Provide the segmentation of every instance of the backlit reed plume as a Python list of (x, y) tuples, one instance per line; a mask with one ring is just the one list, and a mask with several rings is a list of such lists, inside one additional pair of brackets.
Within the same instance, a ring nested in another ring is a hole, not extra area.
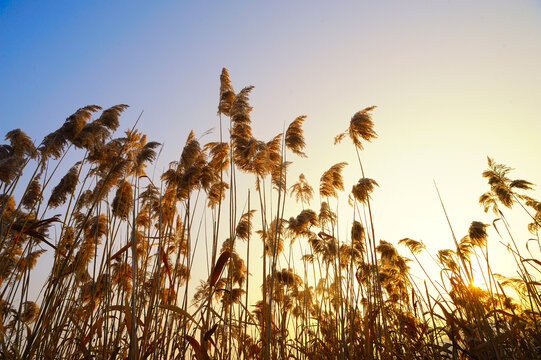
[(195, 137), (193, 130), (192, 130), (187, 138), (186, 143), (182, 151), (181, 158), (181, 164), (184, 170), (188, 170), (194, 163), (201, 152), (201, 147), (199, 141)]
[(39, 176), (31, 181), (26, 192), (21, 200), (21, 203), (25, 208), (30, 209), (37, 203), (41, 201), (42, 197), (40, 180)]
[(272, 167), (271, 176), (271, 181), (275, 190), (279, 191), (287, 191), (286, 184), (286, 180), (288, 167), (291, 165), (291, 161), (286, 161), (281, 164), (276, 162)]
[(301, 211), (301, 213), (295, 217), (290, 217), (287, 228), (289, 232), (291, 232), (294, 237), (296, 237), (304, 234), (308, 234), (310, 227), (318, 225), (318, 217), (315, 211), (310, 209), (306, 209)]
[(455, 259), (455, 252), (449, 249), (442, 249), (444, 250), (439, 250), (437, 254), (437, 257), (440, 263), (446, 268), (456, 273), (457, 272), (459, 268), (458, 264)]
[(62, 126), (58, 131), (58, 135), (62, 135), (66, 140), (73, 141), (83, 128), (92, 116), (92, 114), (102, 109), (100, 106), (94, 105), (87, 105), (87, 106), (80, 108), (74, 113), (67, 118), (65, 122)]
[(377, 107), (375, 106), (371, 106), (359, 111), (353, 115), (350, 121), (350, 124), (347, 130), (343, 133), (335, 137), (335, 144), (341, 142), (343, 138), (348, 134), (354, 145), (360, 150), (364, 149), (361, 140), (370, 142), (372, 139), (377, 137), (376, 133), (373, 129), (373, 122), (371, 116), (371, 111)]
[(20, 129), (16, 129), (8, 132), (5, 137), (6, 140), (9, 140), (12, 150), (12, 156), (23, 157), (27, 156), (33, 158), (36, 156), (36, 149), (30, 137)]
[(361, 223), (357, 221), (354, 221), (352, 225), (351, 232), (351, 237), (353, 248), (354, 248), (360, 251), (364, 251), (365, 243), (365, 231)]
[(334, 165), (328, 170), (324, 172), (320, 179), (320, 195), (323, 197), (337, 197), (337, 190), (343, 191), (344, 189), (343, 179), (341, 173), (342, 169), (347, 165), (347, 162), (341, 162)]
[(315, 255), (319, 256), (323, 262), (327, 263), (331, 263), (335, 260), (338, 253), (339, 247), (338, 243), (335, 237), (332, 236), (323, 232), (319, 232), (317, 236), (313, 235), (308, 239), (308, 243), (309, 243)]
[[(251, 123), (249, 115), (253, 108), (253, 107), (248, 104), (249, 99), (248, 97), (254, 86), (249, 86), (242, 89), (235, 97), (231, 105), (230, 116), (233, 123), (238, 124), (247, 124)], [(232, 132), (235, 134), (235, 131)]]
[(129, 181), (123, 180), (120, 185), (119, 185), (112, 203), (112, 209), (113, 215), (123, 219), (127, 219), (131, 208), (133, 203), (133, 191)]
[(130, 106), (123, 104), (119, 104), (111, 107), (103, 111), (99, 118), (95, 121), (99, 124), (103, 126), (112, 131), (114, 131), (118, 128), (119, 124), (119, 120), (118, 119), (121, 113)]
[(381, 259), (383, 263), (388, 263), (392, 262), (398, 257), (398, 253), (395, 247), (390, 243), (384, 240), (380, 240), (380, 242), (376, 249), (381, 256)]
[(57, 245), (58, 252), (66, 254), (70, 249), (73, 246), (75, 233), (73, 227), (69, 226), (67, 226), (64, 230), (61, 238)]
[(144, 175), (144, 171), (145, 163), (151, 163), (155, 160), (157, 155), (156, 150), (161, 144), (157, 142), (151, 141), (152, 142), (145, 143), (140, 149), (137, 153), (135, 159), (134, 170), (133, 172), (138, 176)]
[(219, 98), (218, 113), (225, 114), (223, 115), (229, 116), (232, 103), (235, 97), (235, 94), (229, 78), (229, 74), (227, 69), (223, 68), (221, 73), (220, 80), (220, 91)]
[(175, 189), (177, 200), (183, 200), (187, 199), (192, 191), (201, 187), (207, 190), (216, 176), (212, 170), (207, 166), (206, 159), (206, 155), (202, 150), (198, 140), (195, 137), (192, 130), (189, 135), (182, 152), (180, 162), (172, 162), (169, 169), (162, 175), (162, 179), (166, 182), (168, 189)]
[(0, 181), (5, 183), (9, 183), (16, 177), (21, 174), (22, 168), (25, 162), (24, 158), (19, 156), (13, 155), (13, 150), (12, 146), (8, 145), (0, 145)]
[(102, 238), (106, 234), (107, 230), (107, 225), (108, 223), (107, 218), (104, 214), (100, 214), (91, 218), (83, 224), (85, 230), (84, 234), (86, 239), (93, 240)]
[(252, 151), (249, 149), (253, 148), (253, 143), (255, 140), (252, 136), (250, 113), (252, 109), (248, 102), (248, 96), (254, 86), (250, 86), (242, 89), (235, 97), (232, 103), (230, 111), (231, 123), (232, 125), (230, 139), (231, 137), (232, 149), (235, 163), (239, 165), (243, 169), (248, 170), (247, 168)]
[(58, 185), (53, 189), (51, 195), (49, 199), (49, 205), (53, 208), (57, 207), (63, 204), (67, 199), (68, 195), (72, 194), (75, 190), (78, 182), (79, 166), (75, 164), (68, 172), (60, 181)]
[(284, 233), (286, 228), (286, 222), (283, 218), (278, 221), (275, 219), (268, 225), (268, 229), (266, 231), (262, 230), (257, 231), (264, 243), (265, 251), (266, 256), (273, 256), (274, 243), (276, 242), (276, 255), (280, 254), (283, 250)]
[(228, 168), (229, 162), (229, 144), (225, 142), (212, 142), (208, 143), (204, 146), (204, 150), (209, 152), (210, 159), (208, 162), (210, 168), (217, 173)]
[(51, 133), (45, 136), (38, 149), (39, 149), (41, 156), (41, 161), (44, 162), (50, 158), (57, 159), (61, 156), (64, 149), (68, 142), (73, 142), (79, 134), (93, 114), (101, 109), (101, 107), (96, 105), (88, 105), (78, 110), (67, 118), (62, 127)]
[(278, 283), (284, 286), (291, 288), (295, 288), (295, 289), (301, 285), (302, 285), (303, 281), (301, 277), (297, 274), (291, 268), (287, 269), (283, 268), (280, 272), (280, 270), (276, 270), (275, 273), (275, 278)]
[(25, 257), (21, 258), (18, 263), (19, 277), (23, 272), (28, 270), (32, 270), (36, 264), (38, 259), (46, 250), (44, 249), (39, 249), (41, 250), (37, 250), (30, 253)]
[(102, 124), (96, 120), (87, 123), (74, 139), (72, 142), (77, 148), (85, 149), (91, 151), (96, 151), (105, 141), (110, 135), (109, 129)]
[(118, 287), (127, 291), (130, 291), (132, 286), (132, 268), (130, 264), (123, 261), (117, 258), (112, 262), (111, 267), (111, 271), (112, 275), (111, 280), (111, 286)]
[(353, 264), (357, 264), (362, 261), (362, 257), (364, 252), (361, 248), (352, 247), (347, 244), (342, 244), (340, 247), (340, 267), (345, 268)]
[(373, 191), (375, 186), (379, 186), (375, 180), (367, 178), (361, 178), (357, 184), (353, 185), (352, 189), (352, 193), (355, 199), (361, 203), (366, 203), (370, 199), (370, 195)]
[(534, 212), (534, 213), (533, 217), (532, 215), (533, 221), (527, 225), (529, 230), (532, 234), (536, 234), (541, 228), (541, 202), (537, 201), (533, 199), (530, 199), (526, 201), (526, 205), (532, 208)]
[(492, 158), (488, 157), (487, 159), (489, 168), (482, 173), (482, 176), (488, 179), (491, 190), (481, 195), (479, 202), (484, 208), (486, 213), (491, 206), (496, 214), (498, 210), (496, 200), (497, 200), (506, 207), (511, 208), (515, 200), (515, 197), (525, 199), (522, 195), (515, 192), (515, 189), (527, 190), (531, 190), (533, 184), (525, 180), (512, 180), (508, 177), (508, 173), (513, 169), (505, 165), (496, 163)]
[(229, 305), (233, 304), (237, 304), (241, 301), (242, 297), (246, 292), (244, 289), (238, 288), (234, 288), (232, 289), (224, 292), (224, 293), (221, 299), (222, 305), (223, 305), (226, 312), (227, 314), (229, 311), (230, 307)]
[(21, 321), (27, 325), (32, 323), (36, 321), (40, 310), (38, 305), (34, 302), (30, 301), (26, 301), (25, 303), (24, 301), (24, 309), (21, 315)]
[(409, 248), (410, 252), (413, 254), (417, 254), (421, 252), (425, 247), (424, 243), (421, 243), (423, 242), (408, 238), (404, 238), (400, 240), (399, 239), (398, 244), (404, 245)]
[(251, 234), (252, 228), (252, 218), (255, 212), (255, 210), (250, 210), (242, 215), (236, 227), (236, 236), (237, 238), (245, 241), (248, 240)]
[(303, 133), (302, 124), (306, 117), (305, 115), (296, 118), (289, 126), (286, 131), (285, 138), (285, 145), (293, 152), (298, 155), (302, 157), (306, 157), (306, 155), (303, 151), (306, 145)]
[(296, 201), (305, 204), (309, 205), (313, 197), (313, 189), (310, 185), (306, 180), (305, 175), (301, 173), (299, 176), (299, 181), (291, 186), (289, 190), (290, 190), (290, 196), (295, 196)]
[(214, 207), (224, 199), (225, 199), (226, 194), (226, 190), (229, 189), (229, 184), (225, 182), (221, 181), (220, 181), (211, 185), (207, 194), (208, 200), (208, 207)]
[(465, 236), (458, 242), (457, 254), (461, 259), (469, 263), (471, 255), (474, 253), (473, 243), (470, 238), (469, 236)]
[(324, 200), (321, 204), (320, 211), (318, 217), (319, 222), (322, 227), (324, 226), (331, 225), (331, 226), (336, 222), (337, 218), (336, 214), (330, 209), (329, 204), (325, 201)]
[(468, 230), (468, 235), (473, 245), (476, 246), (480, 247), (485, 245), (488, 235), (486, 231), (486, 228), (488, 225), (478, 221), (473, 221), (470, 226)]
[(240, 286), (244, 285), (247, 274), (247, 270), (244, 261), (237, 252), (232, 252), (230, 255), (230, 268), (232, 281)]

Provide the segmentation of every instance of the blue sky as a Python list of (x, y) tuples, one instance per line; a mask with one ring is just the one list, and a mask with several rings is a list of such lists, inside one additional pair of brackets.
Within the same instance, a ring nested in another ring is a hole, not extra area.
[[(255, 135), (269, 140), (298, 115), (308, 115), (305, 130), (308, 141), (308, 160), (296, 159), (292, 176), (305, 171), (310, 182), (317, 182), (322, 172), (339, 160), (355, 161), (352, 150), (344, 145), (332, 147), (332, 137), (345, 129), (352, 114), (365, 106), (379, 105), (373, 116), (379, 137), (363, 154), (369, 175), (381, 185), (374, 197), (378, 237), (394, 242), (406, 236), (426, 240), (436, 249), (452, 245), (431, 181), (437, 180), (459, 234), (465, 231), (472, 220), (492, 221), (477, 205), (477, 197), (488, 188), (480, 173), (485, 169), (487, 155), (518, 169), (515, 175), (540, 184), (539, 145), (541, 130), (541, 10), (539, 1), (339, 1), (285, 1), (265, 2), (243, 1), (53, 1), (0, 1), (0, 134), (19, 127), (39, 142), (44, 135), (60, 126), (68, 115), (88, 103), (106, 107), (123, 102), (132, 106), (121, 119), (121, 130), (131, 127), (141, 110), (145, 111), (139, 126), (151, 139), (165, 143), (159, 166), (176, 159), (191, 128), (199, 135), (218, 124), (216, 112), (221, 67), (229, 68), (235, 91), (247, 85), (256, 85), (251, 97)], [(358, 180), (357, 169), (345, 170), (347, 189)], [(206, 140), (215, 140), (216, 132)]]

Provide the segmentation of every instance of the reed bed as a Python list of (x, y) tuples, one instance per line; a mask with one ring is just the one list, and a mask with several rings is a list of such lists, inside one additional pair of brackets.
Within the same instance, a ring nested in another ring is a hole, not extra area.
[[(191, 131), (179, 156), (160, 177), (150, 178), (145, 171), (155, 162), (161, 146), (133, 128), (118, 136), (119, 118), (128, 105), (117, 105), (105, 110), (94, 104), (79, 109), (37, 145), (20, 129), (8, 132), (0, 151), (0, 353), (2, 359), (290, 359), (535, 359), (541, 354), (541, 298), (539, 294), (541, 263), (533, 254), (540, 249), (541, 203), (527, 195), (532, 183), (510, 178), (512, 169), (489, 158), (483, 175), (488, 181), (487, 192), (479, 197), (480, 206), (496, 215), (492, 225), (473, 220), (465, 236), (453, 236), (454, 248), (440, 250), (432, 257), (440, 272), (429, 275), (418, 254), (427, 251), (421, 241), (405, 238), (393, 243), (377, 239), (370, 198), (379, 183), (366, 176), (360, 153), (377, 136), (372, 118), (374, 106), (355, 112), (343, 133), (336, 135), (335, 142), (349, 142), (358, 159), (358, 164), (337, 163), (322, 173), (319, 184), (310, 185), (303, 174), (292, 180), (286, 176), (296, 157), (305, 157), (304, 116), (298, 116), (283, 132), (267, 140), (256, 139), (252, 134), (249, 97), (253, 86), (235, 92), (225, 68), (220, 77), (218, 110), (219, 126), (230, 136), (204, 144)], [(516, 278), (500, 276), (489, 260), (488, 227), (496, 229), (500, 241), (516, 264)], [(511, 211), (524, 211), (530, 219), (529, 230), (533, 235), (531, 240), (515, 239), (506, 215)], [(351, 189), (344, 189), (343, 167), (357, 166), (359, 179)], [(43, 283), (36, 282), (37, 262), (48, 255), (52, 263)], [(205, 247), (208, 273), (195, 273), (193, 264), (203, 262), (197, 247)], [(339, 200), (348, 202), (350, 213), (337, 215)], [(255, 184), (249, 190), (238, 185), (246, 177)], [(422, 282), (412, 275), (413, 268), (427, 276)], [(475, 287), (479, 276), (486, 287)], [(349, 222), (347, 231), (338, 227)], [(77, 155), (76, 163), (65, 163)]]

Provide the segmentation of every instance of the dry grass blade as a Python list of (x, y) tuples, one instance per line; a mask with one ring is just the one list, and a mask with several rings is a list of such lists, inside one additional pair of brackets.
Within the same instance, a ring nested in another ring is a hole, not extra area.
[(198, 360), (210, 360), (210, 358), (206, 352), (202, 348), (198, 341), (194, 338), (188, 335), (184, 335), (184, 337), (189, 343), (194, 351), (195, 355)]
[(177, 306), (173, 305), (156, 305), (160, 308), (171, 311), (180, 316), (186, 319), (191, 321), (197, 328), (201, 329), (201, 327), (199, 323), (185, 310)]
[(213, 287), (219, 279), (225, 265), (229, 259), (230, 257), (230, 252), (226, 250), (219, 257), (216, 262), (215, 266), (214, 266), (208, 281), (210, 286)]

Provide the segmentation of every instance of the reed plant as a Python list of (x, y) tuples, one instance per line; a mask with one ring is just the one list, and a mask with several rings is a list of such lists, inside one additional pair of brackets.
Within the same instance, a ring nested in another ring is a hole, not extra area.
[[(488, 180), (488, 190), (478, 199), (485, 212), (492, 211), (495, 217), (491, 224), (473, 220), (466, 235), (459, 237), (451, 227), (452, 248), (437, 251), (432, 265), (422, 263), (420, 254), (427, 251), (422, 241), (406, 238), (387, 241), (379, 239), (372, 209), (372, 193), (380, 189), (377, 180), (370, 178), (362, 160), (362, 150), (377, 137), (372, 116), (375, 107), (367, 107), (353, 114), (344, 132), (335, 136), (335, 143), (351, 142), (360, 175), (347, 190), (342, 173), (347, 162), (330, 165), (314, 188), (303, 174), (292, 181), (287, 175), (296, 158), (306, 157), (305, 116), (296, 117), (282, 132), (262, 141), (252, 134), (250, 85), (235, 93), (226, 68), (220, 76), (218, 111), (219, 133), (216, 140), (205, 144), (191, 131), (178, 158), (158, 177), (149, 176), (145, 170), (156, 162), (161, 146), (133, 127), (118, 136), (119, 118), (128, 105), (119, 104), (104, 110), (98, 105), (84, 106), (68, 117), (61, 127), (46, 136), (37, 146), (20, 128), (7, 133), (0, 149), (0, 352), (2, 359), (284, 359), (535, 359), (541, 354), (540, 259), (541, 203), (530, 196), (533, 183), (510, 178), (512, 169), (490, 158), (482, 176)], [(504, 245), (516, 266), (516, 277), (503, 277), (490, 261), (489, 249)], [(530, 220), (528, 228), (534, 238), (527, 240), (515, 238), (507, 213), (521, 210)], [(429, 274), (426, 266), (437, 267), (440, 273)], [(206, 258), (207, 272), (196, 271)], [(489, 228), (495, 229), (496, 241), (489, 239)], [(340, 210), (346, 202), (351, 216)], [(35, 275), (47, 271), (43, 282)], [(425, 274), (424, 280), (413, 274)]]

